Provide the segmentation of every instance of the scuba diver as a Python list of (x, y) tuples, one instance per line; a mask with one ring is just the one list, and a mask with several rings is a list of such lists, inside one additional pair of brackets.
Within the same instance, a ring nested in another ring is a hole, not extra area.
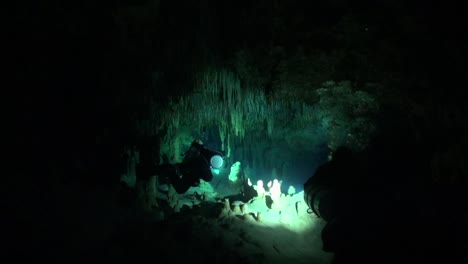
[(361, 195), (365, 177), (352, 150), (346, 147), (338, 147), (334, 152), (331, 160), (319, 167), (311, 178), (310, 177), (304, 185), (304, 199), (309, 207), (308, 213), (313, 213), (318, 217), (322, 219), (327, 223), (321, 233), (323, 245), (323, 250), (327, 252), (336, 252), (348, 245), (353, 238), (347, 230), (353, 230), (350, 226), (356, 215), (355, 211), (360, 210), (353, 205), (359, 204), (359, 196)]
[(350, 191), (354, 192), (356, 183), (360, 183), (359, 176), (357, 176), (357, 163), (351, 150), (346, 147), (338, 147), (334, 152), (331, 160), (318, 168), (312, 177), (310, 177), (304, 185), (304, 198), (312, 212), (317, 216), (324, 219), (326, 221), (330, 221), (339, 215), (346, 212), (350, 208), (347, 204), (351, 198)]
[(162, 184), (170, 184), (173, 186), (177, 193), (181, 194), (186, 192), (191, 187), (199, 186), (201, 179), (209, 183), (213, 178), (212, 170), (222, 168), (225, 162), (222, 153), (205, 147), (200, 140), (194, 140), (186, 153), (184, 153), (184, 158), (182, 162), (173, 164), (168, 163), (166, 158), (163, 164), (155, 167), (155, 172), (159, 177), (159, 182)]

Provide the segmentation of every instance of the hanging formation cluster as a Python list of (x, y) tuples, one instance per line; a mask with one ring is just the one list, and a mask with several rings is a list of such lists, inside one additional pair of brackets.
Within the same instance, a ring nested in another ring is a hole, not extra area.
[(241, 85), (240, 81), (233, 73), (226, 70), (218, 70), (208, 69), (199, 75), (193, 92), (170, 102), (166, 110), (161, 117), (161, 124), (160, 129), (164, 128), (166, 131), (166, 137), (171, 140), (175, 140), (180, 132), (189, 130), (194, 131), (201, 131), (204, 127), (217, 126), (223, 149), (229, 157), (231, 150), (231, 145), (233, 141), (233, 136), (239, 139), (243, 139), (246, 135), (246, 131), (250, 129), (262, 130), (265, 123), (267, 124), (268, 135), (271, 135), (274, 128), (274, 109), (279, 106), (268, 103), (264, 94), (260, 89), (241, 89)]
[[(192, 92), (171, 101), (159, 117), (161, 121), (159, 129), (163, 129), (165, 136), (162, 143), (167, 147), (161, 152), (168, 153), (177, 160), (183, 148), (193, 140), (190, 135), (199, 134), (204, 128), (217, 127), (222, 149), (229, 158), (239, 148), (238, 143), (244, 141), (251, 142), (255, 137), (255, 146), (261, 153), (265, 153), (262, 147), (269, 148), (268, 144), (262, 144), (257, 140), (268, 141), (286, 140), (287, 145), (294, 149), (306, 147), (312, 149), (319, 144), (327, 141), (331, 149), (343, 143), (359, 146), (365, 146), (366, 140), (372, 132), (372, 122), (369, 116), (377, 110), (376, 102), (368, 93), (361, 91), (354, 91), (347, 82), (336, 83), (328, 82), (313, 92), (314, 98), (298, 98), (294, 100), (281, 97), (280, 93), (273, 94), (268, 100), (262, 87), (242, 86), (242, 82), (235, 73), (225, 69), (218, 69), (208, 68), (199, 72), (196, 78)], [(245, 145), (241, 153), (253, 153)], [(244, 159), (242, 155), (237, 155), (236, 159)], [(272, 160), (268, 163), (276, 164), (277, 160)], [(268, 160), (268, 157), (261, 157), (262, 160)], [(247, 139), (252, 136), (252, 140)]]

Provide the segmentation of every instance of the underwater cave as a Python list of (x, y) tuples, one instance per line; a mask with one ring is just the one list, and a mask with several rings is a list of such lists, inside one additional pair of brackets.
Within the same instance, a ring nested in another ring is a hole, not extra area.
[(113, 2), (84, 0), (78, 4), (53, 2), (20, 7), (15, 11), (14, 58), (16, 104), (13, 141), (13, 176), (5, 176), (5, 222), (6, 256), (19, 262), (45, 260), (66, 263), (92, 261), (131, 263), (154, 261), (161, 263), (189, 262), (202, 263), (465, 263), (467, 259), (466, 193), (468, 128), (466, 120), (466, 43), (460, 7), (416, 1), (350, 1), (342, 0), (308, 3), (299, 1), (127, 0)]

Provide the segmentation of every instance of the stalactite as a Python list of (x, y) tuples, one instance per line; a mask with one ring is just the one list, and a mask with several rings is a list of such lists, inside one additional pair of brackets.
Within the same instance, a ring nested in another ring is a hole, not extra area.
[(180, 148), (180, 140), (178, 136), (177, 136), (173, 139), (174, 143), (173, 145), (174, 161), (176, 162), (180, 162), (181, 153)]
[(220, 139), (221, 141), (221, 150), (224, 151), (225, 151), (225, 134), (224, 127), (220, 124), (218, 127)]
[(227, 157), (231, 157), (231, 138), (229, 133), (227, 136)]
[(271, 174), (271, 178), (274, 179), (279, 179), (279, 176), (275, 167), (274, 166), (274, 165), (271, 161), (269, 165), (268, 163), (268, 166), (273, 166)]
[(228, 75), (226, 73), (225, 78), (225, 84), (228, 89), (227, 88), (228, 94), (228, 101), (229, 109), (232, 109), (234, 106), (232, 95), (233, 95), (233, 86), (231, 82), (227, 79)]
[(284, 161), (281, 165), (281, 175), (282, 177), (286, 177), (287, 173), (287, 163), (285, 162)]
[(243, 118), (243, 114), (241, 110), (237, 109), (233, 109), (231, 112), (231, 124), (234, 131), (233, 131), (236, 136), (242, 136), (242, 130), (244, 129)]
[(267, 115), (266, 117), (267, 125), (267, 130), (268, 136), (270, 136), (271, 137), (273, 133), (274, 125), (274, 116), (272, 112), (271, 115)]

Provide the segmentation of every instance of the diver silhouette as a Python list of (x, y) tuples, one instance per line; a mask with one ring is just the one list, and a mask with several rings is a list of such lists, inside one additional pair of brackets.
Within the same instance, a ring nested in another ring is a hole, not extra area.
[(154, 172), (159, 178), (159, 183), (164, 184), (170, 184), (173, 186), (177, 193), (181, 194), (186, 192), (191, 187), (199, 186), (201, 179), (209, 183), (213, 178), (212, 169), (220, 169), (224, 164), (223, 154), (221, 152), (207, 148), (203, 144), (200, 140), (195, 140), (184, 154), (184, 158), (182, 162), (173, 164), (168, 163), (167, 160), (160, 165), (156, 166)]
[[(309, 213), (313, 213), (327, 222), (321, 234), (323, 245), (323, 250), (327, 252), (339, 253), (347, 248), (352, 244), (356, 244), (359, 236), (355, 230), (359, 229), (360, 222), (356, 222), (355, 219), (359, 219), (360, 208), (357, 206), (362, 198), (365, 182), (366, 173), (360, 166), (358, 161), (351, 149), (344, 147), (338, 147), (333, 153), (331, 160), (318, 167), (313, 176), (308, 179), (304, 185), (304, 198), (310, 209)], [(360, 228), (359, 232), (364, 232), (364, 228)]]
[[(304, 198), (310, 209), (310, 213), (314, 213), (326, 222), (321, 234), (324, 251), (334, 253), (333, 264), (348, 263), (463, 263), (462, 250), (459, 242), (463, 227), (460, 213), (463, 201), (461, 192), (456, 189), (431, 185), (417, 181), (428, 174), (424, 162), (426, 156), (424, 147), (418, 147), (417, 143), (405, 142), (403, 136), (395, 138), (401, 142), (389, 142), (388, 138), (379, 138), (374, 141), (371, 148), (365, 152), (354, 153), (349, 149), (343, 147), (336, 150), (331, 161), (320, 166), (304, 185)], [(450, 194), (447, 190), (454, 191)]]
[(333, 153), (332, 160), (318, 167), (312, 178), (311, 176), (304, 185), (304, 191), (305, 199), (313, 213), (329, 222), (340, 214), (344, 214), (349, 207), (345, 204), (350, 198), (349, 192), (355, 190), (355, 185), (360, 179), (357, 172), (357, 163), (350, 148), (344, 147), (338, 147)]

